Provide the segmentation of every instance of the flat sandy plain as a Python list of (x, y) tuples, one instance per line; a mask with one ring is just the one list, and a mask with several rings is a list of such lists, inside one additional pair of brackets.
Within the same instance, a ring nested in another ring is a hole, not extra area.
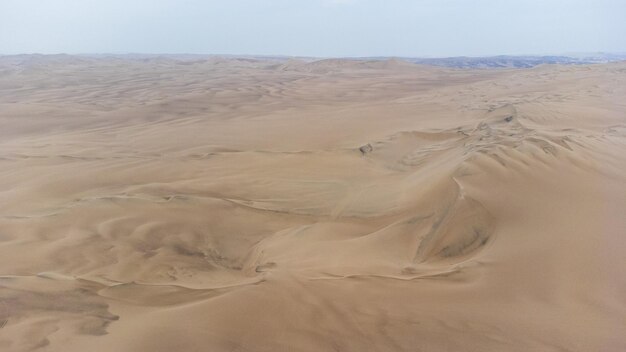
[(134, 58), (124, 57), (21, 56), (0, 58), (0, 351), (220, 351), (626, 351), (626, 63), (566, 66), (546, 65), (528, 69), (461, 70), (420, 66), (393, 60), (372, 62), (337, 60), (310, 62), (294, 60)]

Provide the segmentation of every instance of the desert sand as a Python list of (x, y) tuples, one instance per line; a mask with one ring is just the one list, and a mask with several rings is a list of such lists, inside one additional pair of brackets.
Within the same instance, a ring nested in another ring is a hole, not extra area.
[(0, 57), (0, 351), (269, 351), (625, 351), (626, 343), (626, 63), (563, 66), (543, 65), (527, 69), (453, 69), (415, 65), (397, 60), (377, 61), (226, 58), (118, 57), (16, 56)]

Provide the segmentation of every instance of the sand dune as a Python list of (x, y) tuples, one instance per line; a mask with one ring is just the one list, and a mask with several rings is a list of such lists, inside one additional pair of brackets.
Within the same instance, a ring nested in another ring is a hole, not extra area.
[(397, 61), (295, 60), (41, 56), (0, 57), (0, 351), (626, 351), (626, 103), (626, 63), (570, 66), (546, 65), (529, 69), (463, 70), (420, 66)]

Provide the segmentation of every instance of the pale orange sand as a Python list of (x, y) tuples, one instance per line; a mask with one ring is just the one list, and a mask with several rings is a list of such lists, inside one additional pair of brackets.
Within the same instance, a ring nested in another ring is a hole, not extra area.
[(215, 59), (191, 61), (29, 56), (0, 58), (0, 351), (312, 351), (625, 351), (626, 342), (626, 63), (583, 66), (544, 66), (520, 70), (455, 70), (412, 65), (394, 60), (381, 62)]

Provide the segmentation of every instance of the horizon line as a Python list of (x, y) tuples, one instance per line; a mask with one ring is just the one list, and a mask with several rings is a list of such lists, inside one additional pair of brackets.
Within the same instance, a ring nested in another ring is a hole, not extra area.
[(59, 52), (51, 53), (33, 52), (11, 53), (0, 53), (1, 57), (14, 56), (30, 55), (49, 56), (63, 55), (72, 56), (104, 56), (108, 55), (115, 56), (138, 55), (151, 56), (182, 56), (186, 55), (193, 56), (238, 57), (277, 58), (299, 58), (322, 59), (363, 59), (374, 58), (378, 59), (382, 58), (391, 59), (438, 59), (461, 58), (485, 58), (508, 57), (566, 57), (570, 58), (588, 55), (626, 55), (626, 51), (583, 51), (581, 52), (543, 53), (505, 54), (465, 55), (436, 56), (424, 55), (407, 56), (403, 55), (348, 55), (326, 56), (304, 55), (278, 54), (238, 54), (216, 53), (178, 52), (161, 52), (157, 53), (145, 52), (85, 52), (79, 53)]

